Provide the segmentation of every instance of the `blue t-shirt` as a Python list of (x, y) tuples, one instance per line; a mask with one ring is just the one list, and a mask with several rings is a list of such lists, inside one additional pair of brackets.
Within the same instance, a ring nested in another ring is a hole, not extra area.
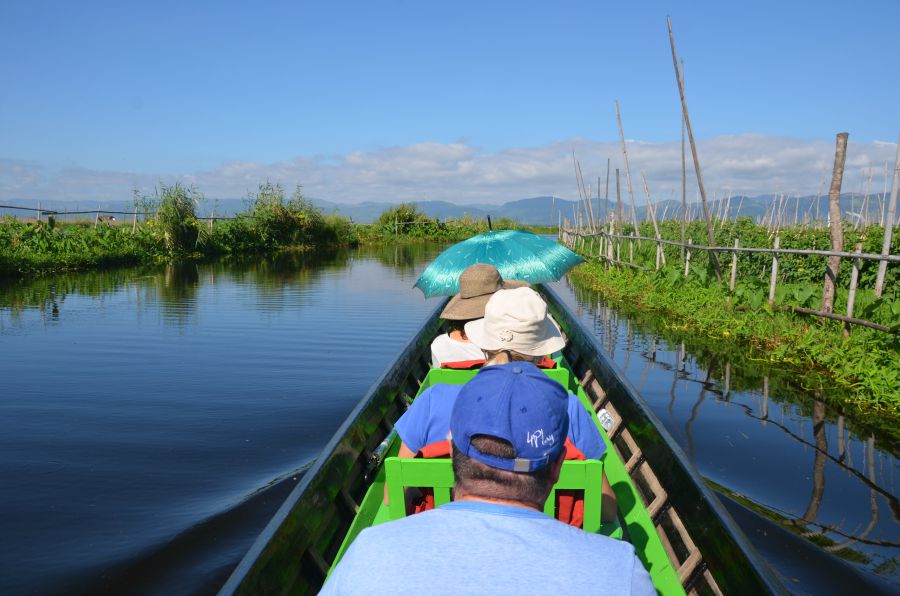
[(522, 595), (579, 594), (656, 595), (650, 576), (637, 558), (631, 544), (580, 530), (551, 518), (536, 510), (479, 501), (450, 502), (436, 509), (364, 530), (356, 539), (330, 577), (320, 593), (325, 595), (390, 594), (507, 594)]
[[(436, 384), (423, 392), (397, 422), (395, 428), (403, 443), (414, 452), (425, 446), (448, 438), (452, 406), (463, 385)], [(574, 445), (589, 459), (601, 459), (606, 447), (593, 419), (576, 396), (569, 394), (568, 410), (569, 420), (569, 437)]]

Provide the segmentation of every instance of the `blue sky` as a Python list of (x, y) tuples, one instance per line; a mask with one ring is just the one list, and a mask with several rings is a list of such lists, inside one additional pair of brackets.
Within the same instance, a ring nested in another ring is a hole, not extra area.
[[(0, 7), (0, 198), (54, 196), (53, 198), (88, 199), (131, 194), (161, 181), (196, 182), (208, 195), (241, 196), (268, 178), (290, 187), (301, 182), (311, 195), (336, 200), (432, 198), (466, 202), (513, 199), (552, 192), (574, 197), (570, 150), (577, 147), (588, 177), (605, 175), (605, 158), (620, 159), (613, 101), (620, 100), (627, 138), (656, 149), (678, 144), (678, 165), (653, 161), (631, 165), (646, 169), (652, 186), (664, 193), (670, 187), (668, 169), (680, 167), (680, 111), (664, 19), (671, 13), (679, 54), (686, 62), (686, 90), (697, 139), (716, 152), (723, 139), (759, 140), (724, 161), (762, 161), (752, 185), (724, 166), (711, 166), (712, 183), (746, 191), (770, 189), (780, 183), (813, 193), (837, 131), (849, 130), (854, 155), (866, 157), (855, 165), (882, 173), (900, 132), (900, 2), (5, 2)], [(817, 158), (808, 163), (772, 157), (782, 139), (812, 150)], [(774, 166), (805, 172), (794, 179)]]

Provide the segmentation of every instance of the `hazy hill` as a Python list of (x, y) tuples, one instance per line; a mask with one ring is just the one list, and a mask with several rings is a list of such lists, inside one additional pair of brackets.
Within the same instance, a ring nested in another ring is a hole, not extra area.
[[(524, 224), (551, 225), (558, 223), (560, 216), (571, 221), (579, 211), (584, 219), (584, 205), (579, 201), (542, 196), (515, 200), (498, 205), (478, 204), (461, 204), (445, 201), (423, 201), (417, 203), (420, 209), (429, 216), (441, 219), (462, 217), (483, 218), (489, 215), (494, 219), (507, 217)], [(729, 200), (711, 200), (708, 205), (712, 215), (721, 217), (726, 211), (731, 218), (738, 214), (760, 220), (772, 209), (773, 195), (762, 195), (753, 197), (734, 196)], [(310, 200), (326, 213), (336, 213), (352, 218), (354, 222), (367, 223), (375, 221), (381, 213), (399, 203), (369, 201), (345, 204), (315, 199)], [(815, 195), (776, 201), (784, 224), (794, 223), (795, 215), (798, 222), (815, 217), (817, 212)], [(99, 202), (40, 201), (41, 209), (62, 211), (99, 209), (107, 211), (133, 211), (132, 200)], [(247, 209), (248, 199), (205, 199), (198, 209), (198, 214), (208, 216), (214, 213), (220, 216), (229, 216)], [(862, 196), (847, 193), (841, 197), (841, 208), (846, 219), (864, 218)], [(681, 215), (681, 201), (666, 200), (655, 203), (657, 217), (675, 218)], [(868, 202), (868, 222), (881, 221), (880, 195), (871, 195)], [(593, 209), (596, 217), (604, 219), (611, 210), (616, 210), (615, 202), (593, 199)], [(827, 219), (828, 204), (826, 195), (818, 198), (818, 219)], [(36, 208), (39, 201), (27, 200), (7, 200), (3, 204)], [(641, 222), (648, 217), (644, 200), (636, 200), (636, 215)], [(690, 216), (697, 219), (703, 218), (700, 203), (688, 203)], [(30, 213), (0, 208), (0, 215), (34, 216)], [(622, 202), (626, 222), (631, 219), (630, 201), (626, 199)], [(127, 214), (118, 218), (130, 218)]]

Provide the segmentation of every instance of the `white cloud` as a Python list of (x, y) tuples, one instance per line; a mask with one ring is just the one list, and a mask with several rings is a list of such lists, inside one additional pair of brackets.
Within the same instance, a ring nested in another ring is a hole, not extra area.
[[(302, 183), (305, 195), (337, 202), (432, 200), (445, 200), (463, 203), (497, 203), (537, 195), (577, 196), (572, 160), (573, 149), (580, 162), (586, 185), (605, 185), (606, 159), (621, 170), (622, 195), (627, 198), (627, 186), (620, 144), (576, 138), (536, 147), (515, 148), (489, 153), (465, 143), (421, 143), (350, 153), (343, 156), (303, 156), (276, 163), (229, 161), (214, 169), (178, 174), (166, 171), (155, 174), (92, 170), (74, 167), (55, 170), (38, 163), (0, 158), (0, 198), (95, 200), (129, 199), (135, 187), (148, 194), (158, 182), (195, 184), (208, 197), (241, 197), (267, 180), (280, 183), (289, 190)], [(829, 179), (834, 155), (834, 140), (811, 140), (750, 134), (714, 137), (700, 142), (698, 149), (709, 196), (724, 192), (760, 194), (776, 191), (805, 194), (814, 193)], [(655, 200), (681, 195), (681, 142), (653, 143), (636, 140), (627, 142), (635, 199), (643, 203), (641, 172), (645, 173)], [(843, 190), (857, 190), (870, 168), (874, 171), (872, 189), (881, 189), (885, 161), (890, 175), (897, 144), (885, 142), (857, 143), (850, 141)], [(688, 199), (695, 197), (694, 167), (687, 148)], [(610, 179), (610, 197), (615, 197), (614, 171)]]

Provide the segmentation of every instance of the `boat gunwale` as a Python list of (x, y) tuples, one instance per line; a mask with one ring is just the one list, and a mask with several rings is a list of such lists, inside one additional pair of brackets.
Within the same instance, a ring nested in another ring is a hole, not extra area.
[[(708, 509), (708, 513), (713, 515), (751, 567), (762, 585), (772, 594), (786, 594), (785, 588), (769, 564), (765, 561), (705, 482), (696, 467), (617, 364), (600, 351), (583, 325), (569, 310), (556, 292), (544, 284), (540, 289), (556, 319), (567, 333), (568, 339), (564, 352), (578, 350), (577, 356), (587, 363), (587, 367), (601, 383), (609, 399), (620, 412), (623, 425), (631, 431), (650, 468), (659, 476), (688, 478), (691, 488), (699, 494), (700, 498), (689, 499), (682, 490), (672, 492), (670, 483), (661, 481), (668, 499), (684, 521), (691, 508)], [(648, 451), (639, 439), (642, 421), (649, 424), (661, 439), (666, 449)], [(692, 527), (687, 534), (699, 545), (709, 532)], [(699, 549), (705, 561), (716, 560), (708, 547)], [(680, 468), (680, 473), (672, 474), (669, 468), (673, 462)], [(657, 461), (664, 458), (667, 452), (672, 462)], [(573, 368), (576, 359), (569, 358)], [(578, 372), (573, 369), (573, 374), (578, 380)]]

